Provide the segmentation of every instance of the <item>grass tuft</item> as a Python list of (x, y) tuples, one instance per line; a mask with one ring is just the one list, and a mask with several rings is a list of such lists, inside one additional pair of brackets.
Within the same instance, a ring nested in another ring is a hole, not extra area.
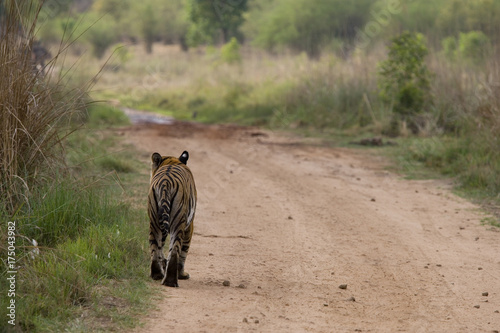
[(0, 201), (8, 212), (13, 213), (24, 203), (25, 205), (30, 192), (40, 181), (47, 172), (62, 164), (62, 140), (69, 129), (69, 123), (73, 115), (84, 106), (84, 89), (68, 89), (62, 84), (63, 76), (53, 75), (55, 59), (51, 60), (45, 68), (37, 68), (32, 58), (35, 39), (35, 28), (42, 5), (35, 1), (8, 1), (3, 3), (5, 13), (0, 21), (0, 112), (2, 119), (0, 126)]

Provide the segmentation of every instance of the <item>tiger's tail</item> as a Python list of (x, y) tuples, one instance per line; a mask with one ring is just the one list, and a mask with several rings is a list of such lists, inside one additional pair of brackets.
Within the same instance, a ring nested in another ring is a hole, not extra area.
[[(163, 250), (166, 238), (169, 232), (169, 217), (170, 213), (168, 203), (163, 200), (159, 206), (152, 206), (149, 212), (151, 221), (158, 221), (158, 224), (151, 223), (150, 229), (150, 248), (152, 260), (151, 263), (151, 277), (156, 280), (164, 278), (167, 260), (164, 258)], [(154, 231), (155, 225), (159, 226), (159, 230)]]

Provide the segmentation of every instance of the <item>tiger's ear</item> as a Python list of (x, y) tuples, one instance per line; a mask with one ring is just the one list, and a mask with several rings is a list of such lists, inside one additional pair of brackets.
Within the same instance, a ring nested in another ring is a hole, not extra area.
[(189, 153), (186, 151), (184, 151), (179, 158), (180, 162), (184, 163), (182, 164), (187, 164), (187, 162), (189, 158)]
[(159, 153), (155, 152), (156, 153), (153, 153), (151, 158), (153, 166), (157, 167), (161, 164), (162, 158), (162, 157)]

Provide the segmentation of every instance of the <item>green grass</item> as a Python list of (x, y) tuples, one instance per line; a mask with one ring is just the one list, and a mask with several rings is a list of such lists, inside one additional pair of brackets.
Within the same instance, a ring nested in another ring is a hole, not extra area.
[[(6, 222), (13, 219), (17, 224), (16, 253), (18, 265), (16, 300), (16, 329), (21, 332), (41, 332), (68, 331), (73, 332), (106, 331), (135, 326), (139, 323), (136, 318), (150, 307), (151, 286), (148, 282), (147, 219), (144, 209), (133, 208), (142, 206), (147, 191), (148, 175), (139, 161), (130, 158), (130, 147), (125, 147), (111, 131), (104, 131), (92, 123), (93, 128), (76, 131), (67, 140), (69, 172), (62, 172), (59, 177), (46, 182), (45, 186), (35, 188), (27, 204), (12, 217), (2, 212), (1, 226), (2, 244), (6, 243)], [(6, 267), (3, 267), (0, 282), (2, 290), (7, 290)], [(8, 299), (4, 296), (0, 300), (1, 313), (4, 318)], [(2, 258), (6, 258), (6, 248), (2, 245), (0, 251)], [(105, 127), (118, 123), (107, 121)], [(33, 246), (32, 240), (36, 240), (38, 247)]]
[(482, 191), (485, 197), (498, 198), (500, 191), (500, 180), (498, 176), (500, 173), (500, 153), (491, 147), (489, 147), (490, 143), (480, 141), (470, 137), (466, 138), (439, 136), (440, 137), (422, 138), (415, 138), (404, 140), (400, 140), (400, 149), (398, 149), (398, 155), (400, 160), (409, 164), (414, 163), (425, 168), (436, 171), (446, 176), (454, 177), (458, 180), (460, 189), (473, 193), (478, 190)]
[[(136, 293), (132, 288), (139, 288), (144, 295), (148, 294), (147, 279), (147, 247), (144, 212), (131, 210), (130, 205), (122, 202), (123, 193), (119, 185), (87, 184), (82, 181), (67, 179), (55, 185), (50, 189), (40, 189), (41, 197), (33, 198), (30, 215), (19, 214), (11, 218), (17, 222), (17, 232), (23, 236), (17, 238), (17, 255), (21, 267), (17, 276), (17, 311), (18, 325), (25, 331), (58, 331), (69, 326), (81, 327), (76, 331), (85, 331), (92, 328), (92, 318), (108, 311), (111, 318), (115, 309), (101, 308), (100, 300), (107, 297), (125, 298), (120, 305), (137, 312), (139, 306), (146, 307), (147, 296), (142, 303), (130, 303), (125, 299), (132, 297), (122, 290), (118, 292), (111, 288), (101, 288), (116, 280), (129, 288), (129, 292)], [(37, 241), (39, 254), (35, 254), (32, 239)], [(79, 318), (86, 313), (90, 320), (81, 322)], [(3, 275), (1, 283), (5, 283), (6, 279)]]
[(484, 218), (481, 221), (482, 224), (486, 225), (490, 225), (495, 227), (500, 228), (500, 220), (499, 218), (491, 217), (492, 216)]
[(426, 138), (413, 137), (396, 139), (398, 146), (384, 148), (382, 153), (394, 161), (394, 168), (410, 179), (426, 179), (449, 178), (453, 179), (455, 184), (454, 189), (455, 193), (482, 206), (487, 212), (495, 216), (487, 223), (496, 226), (500, 226), (500, 181), (498, 175), (500, 175), (500, 153), (491, 147), (490, 142), (481, 139), (480, 135), (463, 137), (441, 136)]
[(89, 105), (88, 114), (88, 125), (91, 127), (104, 127), (125, 126), (130, 124), (128, 117), (120, 110), (108, 104), (101, 102), (96, 102)]
[(127, 116), (120, 110), (103, 103), (97, 103), (92, 105), (89, 109), (88, 115), (87, 130), (83, 131), (77, 131), (67, 138), (66, 143), (68, 161), (74, 172), (79, 172), (84, 169), (95, 169), (100, 171), (104, 174), (113, 173), (132, 173), (140, 168), (136, 160), (130, 159), (130, 153), (126, 150), (131, 147), (121, 147), (118, 143), (118, 137), (109, 134), (102, 128), (110, 128), (124, 126), (130, 124)]

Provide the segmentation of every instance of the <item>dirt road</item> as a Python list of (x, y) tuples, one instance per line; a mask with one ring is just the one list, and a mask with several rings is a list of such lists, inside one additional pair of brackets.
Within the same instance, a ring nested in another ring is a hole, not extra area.
[(135, 332), (466, 332), (499, 332), (500, 325), (500, 233), (480, 223), (483, 216), (477, 207), (451, 194), (448, 181), (408, 181), (395, 174), (385, 171), (383, 161), (362, 151), (324, 147), (306, 142), (302, 139), (281, 136), (271, 132), (227, 126), (206, 126), (175, 123), (171, 125), (137, 125), (126, 131), (128, 140), (144, 152), (145, 164), (151, 152), (179, 155), (184, 149), (190, 152), (189, 165), (195, 177), (199, 194), (194, 236), (186, 267), (192, 279), (180, 282), (180, 289), (166, 288), (156, 282), (160, 296), (156, 301), (157, 308)]

